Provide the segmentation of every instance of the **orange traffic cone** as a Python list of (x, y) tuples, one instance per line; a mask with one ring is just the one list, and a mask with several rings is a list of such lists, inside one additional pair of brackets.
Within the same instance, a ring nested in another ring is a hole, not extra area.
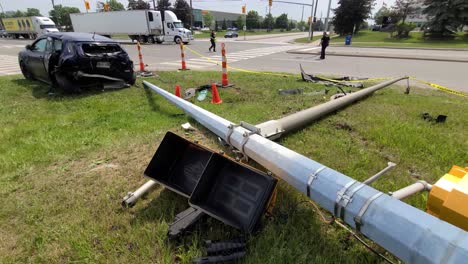
[(175, 89), (175, 95), (180, 98), (181, 96), (180, 87), (177, 83)]
[(216, 104), (221, 104), (222, 102), (221, 98), (220, 98), (216, 84), (217, 83), (212, 83), (212, 98), (211, 103)]

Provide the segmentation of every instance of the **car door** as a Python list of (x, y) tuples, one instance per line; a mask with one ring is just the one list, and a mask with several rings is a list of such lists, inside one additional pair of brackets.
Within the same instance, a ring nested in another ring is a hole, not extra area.
[(41, 80), (44, 80), (45, 72), (43, 61), (46, 49), (47, 43), (47, 39), (45, 38), (41, 38), (35, 42), (31, 45), (30, 52), (28, 52), (28, 58), (26, 64), (28, 68), (28, 69), (34, 76), (35, 77)]
[(166, 35), (170, 35), (171, 36), (175, 35), (174, 32), (174, 26), (171, 22), (167, 22)]
[(62, 40), (50, 37), (49, 36), (43, 61), (45, 72), (47, 79), (50, 79), (51, 75), (51, 74), (54, 70), (54, 67), (58, 64), (58, 60), (62, 49)]

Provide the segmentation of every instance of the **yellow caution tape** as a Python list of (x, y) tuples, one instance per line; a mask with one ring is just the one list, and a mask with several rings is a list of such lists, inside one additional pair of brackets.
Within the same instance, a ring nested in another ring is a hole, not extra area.
[(417, 81), (421, 83), (423, 83), (440, 90), (445, 92), (460, 96), (464, 97), (468, 97), (468, 94), (460, 91), (456, 91), (446, 87), (436, 84), (428, 82), (423, 80), (417, 79), (414, 77), (410, 76), (410, 79)]
[[(412, 76), (408, 78), (423, 83), (440, 90), (446, 92), (456, 95), (464, 97), (468, 97), (468, 94), (460, 91), (453, 90), (449, 88), (422, 80), (416, 78)], [(387, 80), (392, 79), (391, 77), (387, 77), (371, 78), (363, 80), (352, 80), (348, 81), (342, 80), (335, 80), (320, 76), (316, 76), (324, 80), (337, 83), (366, 82), (371, 82)], [(287, 77), (295, 77), (298, 75), (290, 74), (281, 74), (265, 72), (261, 72), (249, 70), (227, 66), (228, 68), (242, 72), (250, 73), (254, 74), (269, 75)], [(214, 64), (219, 65), (219, 63), (204, 55), (197, 51), (185, 46), (188, 50), (202, 58), (203, 58), (210, 62)]]
[(331, 79), (324, 77), (320, 76), (316, 76), (324, 80), (337, 83), (345, 83), (360, 82), (358, 83), (367, 82), (372, 82), (386, 80), (393, 79), (390, 77), (384, 77), (376, 78), (372, 78), (361, 80), (337, 80)]
[(202, 58), (203, 58), (209, 61), (210, 62), (215, 63), (213, 64), (219, 65), (219, 63), (215, 61), (210, 58), (205, 56), (197, 51), (194, 50), (186, 46), (185, 45), (186, 50), (187, 48), (188, 50)]

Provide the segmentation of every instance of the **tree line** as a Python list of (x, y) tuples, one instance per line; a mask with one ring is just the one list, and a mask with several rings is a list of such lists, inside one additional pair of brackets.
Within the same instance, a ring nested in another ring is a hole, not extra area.
[[(462, 30), (464, 26), (468, 25), (468, 0), (397, 0), (393, 6), (388, 9), (385, 5), (377, 12), (373, 18), (378, 25), (383, 25), (384, 30), (391, 32), (397, 32), (396, 37), (408, 37), (410, 31), (414, 29), (416, 25), (406, 21), (409, 16), (417, 13), (421, 13), (427, 16), (428, 22), (423, 25), (425, 36), (432, 38), (443, 38), (452, 37), (458, 31)], [(375, 5), (375, 0), (338, 0), (338, 7), (334, 10), (335, 16), (332, 22), (335, 32), (341, 35), (354, 34), (360, 31), (365, 20), (371, 18), (371, 13), (372, 9)]]

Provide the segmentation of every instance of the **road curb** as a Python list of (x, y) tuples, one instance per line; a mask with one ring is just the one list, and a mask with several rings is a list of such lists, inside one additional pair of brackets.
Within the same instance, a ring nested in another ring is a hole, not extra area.
[(468, 48), (436, 48), (416, 47), (399, 47), (383, 46), (379, 47), (375, 46), (355, 46), (351, 45), (351, 46), (339, 44), (334, 44), (332, 42), (330, 46), (337, 47), (344, 47), (361, 48), (366, 49), (364, 48), (379, 49), (399, 49), (418, 50), (425, 50), (444, 51), (468, 51)]
[[(455, 62), (468, 63), (468, 60), (453, 59), (445, 58), (431, 58), (429, 57), (425, 58), (421, 57), (403, 56), (395, 56), (377, 55), (355, 54), (349, 54), (339, 53), (327, 52), (326, 56), (333, 56), (354, 57), (362, 57), (377, 58), (398, 59), (420, 60), (431, 61)], [(293, 54), (314, 55), (319, 55), (318, 51), (314, 53), (310, 52), (290, 51), (285, 52), (288, 53)]]

